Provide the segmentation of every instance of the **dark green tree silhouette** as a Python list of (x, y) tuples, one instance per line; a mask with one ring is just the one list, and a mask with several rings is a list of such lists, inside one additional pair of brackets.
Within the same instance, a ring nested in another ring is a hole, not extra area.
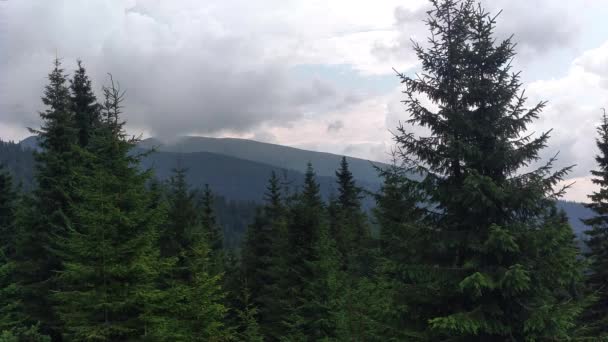
[[(547, 145), (548, 132), (536, 137), (526, 133), (526, 126), (539, 117), (544, 101), (527, 109), (518, 73), (511, 73), (511, 61), (515, 54), (511, 38), (497, 42), (494, 36), (495, 18), (471, 0), (434, 0), (427, 22), (431, 35), (427, 47), (415, 44), (414, 49), (422, 65), (422, 72), (414, 77), (399, 74), (405, 89), (405, 103), (411, 117), (406, 124), (427, 128), (428, 134), (413, 134), (405, 124), (400, 126), (395, 138), (404, 159), (425, 171), (420, 186), (431, 203), (425, 220), (432, 229), (433, 240), (432, 253), (411, 270), (411, 285), (420, 295), (409, 325), (430, 340), (515, 340), (568, 339), (581, 308), (575, 289), (580, 285), (581, 267), (571, 228), (556, 214), (551, 214), (556, 195), (553, 188), (570, 169), (551, 171), (552, 158), (545, 166), (526, 172), (521, 169), (539, 159), (539, 151)], [(424, 107), (422, 97), (432, 101), (436, 108)]]

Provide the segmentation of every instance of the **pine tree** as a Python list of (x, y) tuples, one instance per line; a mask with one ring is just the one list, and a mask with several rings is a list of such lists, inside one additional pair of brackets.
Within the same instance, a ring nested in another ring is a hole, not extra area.
[(289, 217), (288, 236), (288, 244), (290, 252), (291, 270), (289, 277), (291, 281), (290, 287), (293, 291), (300, 292), (303, 280), (311, 278), (310, 269), (308, 263), (314, 259), (314, 247), (321, 227), (325, 222), (324, 212), (325, 208), (320, 195), (319, 188), (314, 171), (311, 164), (309, 162), (305, 176), (304, 185), (302, 191), (297, 195), (295, 200), (290, 209)]
[(78, 142), (81, 147), (87, 146), (96, 127), (99, 123), (100, 107), (93, 92), (91, 82), (82, 63), (79, 59), (77, 62), (78, 67), (75, 72), (70, 82), (71, 100), (72, 110), (74, 114), (75, 125), (78, 132)]
[(189, 191), (185, 177), (186, 173), (185, 169), (173, 169), (173, 175), (170, 179), (168, 200), (169, 204), (167, 222), (160, 235), (161, 256), (166, 257), (178, 257), (180, 253), (191, 248), (192, 243), (197, 239), (202, 238), (202, 228), (198, 221), (198, 214), (193, 193)]
[(285, 290), (282, 284), (286, 269), (285, 261), (288, 254), (286, 246), (287, 239), (286, 232), (286, 210), (282, 193), (280, 181), (275, 172), (273, 171), (269, 180), (266, 192), (264, 197), (265, 201), (263, 208), (258, 211), (253, 223), (249, 227), (243, 249), (243, 268), (248, 291), (252, 299), (252, 303), (255, 307), (261, 331), (269, 339), (277, 340), (282, 335), (281, 324), (284, 312), (282, 303), (286, 300)]
[(38, 135), (41, 151), (36, 154), (36, 176), (37, 186), (33, 194), (33, 200), (25, 203), (17, 218), (18, 231), (15, 248), (15, 278), (21, 289), (21, 307), (32, 323), (41, 322), (41, 331), (53, 333), (56, 338), (59, 333), (58, 322), (48, 295), (55, 287), (52, 279), (61, 266), (61, 262), (55, 252), (57, 237), (64, 236), (70, 223), (70, 206), (73, 199), (72, 185), (74, 180), (74, 169), (80, 159), (74, 149), (77, 139), (77, 131), (74, 126), (74, 120), (66, 78), (59, 59), (55, 59), (53, 71), (49, 74), (49, 83), (45, 88), (42, 100), (47, 109), (40, 113), (43, 123), (40, 129), (31, 131)]
[(404, 264), (411, 263), (413, 258), (422, 254), (425, 248), (420, 241), (415, 241), (412, 234), (419, 230), (424, 212), (422, 205), (425, 199), (418, 187), (417, 182), (410, 179), (414, 175), (413, 170), (400, 167), (395, 162), (384, 169), (379, 169), (379, 174), (383, 181), (380, 191), (375, 196), (376, 206), (373, 211), (380, 230), (379, 234), (380, 246), (383, 256), (396, 264)]
[(592, 182), (600, 187), (590, 197), (592, 203), (585, 205), (595, 212), (595, 216), (582, 221), (592, 228), (585, 232), (589, 237), (587, 245), (591, 251), (587, 254), (591, 261), (590, 274), (587, 280), (589, 286), (597, 298), (596, 302), (585, 312), (584, 319), (590, 327), (589, 332), (594, 336), (608, 336), (608, 290), (606, 286), (608, 282), (608, 118), (604, 112), (601, 125), (597, 129), (599, 137), (595, 140), (600, 153), (595, 157), (599, 170), (591, 171), (594, 178)]
[(309, 290), (310, 286), (315, 283), (316, 275), (314, 263), (318, 261), (318, 256), (316, 248), (322, 230), (327, 228), (326, 208), (321, 198), (315, 173), (310, 163), (308, 163), (303, 187), (301, 192), (297, 194), (289, 209), (288, 238), (288, 270), (285, 276), (285, 288), (288, 289), (287, 300), (284, 304), (288, 311), (286, 318), (287, 333), (290, 340), (300, 340), (304, 336), (310, 339), (321, 336), (315, 324), (325, 312), (316, 312), (309, 304), (312, 300), (313, 291)]
[(221, 227), (217, 222), (214, 209), (214, 196), (208, 184), (206, 184), (202, 193), (201, 206), (201, 224), (207, 235), (207, 241), (209, 242), (212, 253), (219, 263), (223, 258), (223, 233)]
[[(429, 135), (416, 136), (402, 125), (395, 137), (404, 158), (426, 171), (420, 185), (430, 201), (425, 221), (431, 228), (434, 241), (431, 254), (410, 270), (412, 291), (418, 292), (420, 300), (409, 305), (415, 309), (407, 326), (419, 330), (424, 339), (479, 340), (567, 340), (581, 306), (574, 290), (580, 285), (581, 270), (571, 228), (550, 212), (560, 191), (554, 193), (553, 188), (570, 169), (551, 171), (552, 158), (544, 167), (528, 172), (517, 172), (523, 167), (538, 159), (538, 153), (547, 144), (548, 132), (534, 138), (525, 134), (526, 126), (540, 115), (544, 102), (526, 109), (518, 73), (511, 73), (510, 62), (515, 53), (511, 38), (496, 44), (493, 34), (496, 20), (472, 1), (434, 0), (427, 24), (431, 32), (428, 49), (416, 44), (414, 48), (424, 71), (414, 78), (400, 74), (406, 96), (405, 103), (411, 116), (407, 123), (428, 128)], [(419, 99), (424, 95), (438, 106), (437, 111), (425, 107)]]
[(12, 181), (12, 176), (8, 173), (3, 165), (0, 165), (0, 304), (0, 332), (4, 331), (8, 331), (22, 324), (24, 319), (19, 309), (20, 308), (18, 296), (17, 296), (19, 287), (14, 281), (14, 265), (16, 230), (15, 221), (17, 206), (17, 198)]
[(184, 169), (175, 169), (169, 185), (167, 222), (163, 225), (159, 240), (161, 255), (166, 261), (159, 278), (159, 292), (154, 296), (150, 316), (154, 319), (148, 334), (153, 340), (168, 341), (190, 341), (225, 340), (230, 335), (223, 322), (227, 310), (223, 304), (224, 294), (221, 288), (221, 275), (212, 274), (212, 265), (209, 256), (210, 251), (203, 228), (199, 221), (193, 193), (188, 190)]
[(71, 204), (70, 211), (73, 215), (67, 236), (60, 240), (59, 251), (64, 266), (57, 276), (58, 290), (54, 291), (53, 298), (58, 301), (57, 311), (64, 325), (63, 334), (68, 340), (104, 340), (108, 341), (142, 339), (155, 320), (149, 316), (147, 301), (156, 294), (155, 283), (160, 267), (156, 242), (158, 235), (158, 226), (162, 221), (163, 212), (151, 209), (151, 195), (145, 190), (150, 173), (138, 171), (139, 156), (130, 154), (135, 142), (127, 138), (120, 118), (123, 94), (111, 79), (110, 87), (104, 87), (105, 99), (100, 128), (96, 131), (88, 149), (80, 151), (83, 160), (74, 183), (75, 192), (79, 200)]
[(371, 310), (370, 315), (378, 322), (383, 322), (385, 329), (377, 336), (398, 340), (421, 340), (422, 336), (419, 331), (424, 328), (416, 325), (412, 317), (425, 316), (424, 310), (416, 311), (427, 307), (434, 303), (432, 298), (425, 296), (426, 288), (417, 286), (425, 278), (421, 278), (427, 271), (423, 266), (424, 262), (430, 260), (433, 253), (431, 249), (434, 240), (433, 231), (429, 229), (423, 219), (425, 211), (424, 205), (426, 201), (416, 181), (411, 179), (415, 174), (412, 169), (400, 167), (394, 159), (393, 165), (378, 170), (383, 182), (379, 192), (375, 196), (376, 206), (373, 210), (379, 229), (379, 251), (375, 261), (376, 267), (375, 278), (364, 281), (360, 288), (369, 288), (369, 281), (377, 284), (382, 293), (372, 307), (383, 307), (383, 310)]
[(238, 312), (240, 324), (238, 336), (239, 341), (248, 342), (263, 342), (264, 340), (260, 327), (257, 321), (258, 311), (255, 305), (251, 300), (251, 296), (246, 286), (243, 291), (243, 297), (242, 301), (244, 304), (244, 308)]
[(341, 161), (340, 166), (336, 173), (338, 189), (338, 198), (330, 202), (330, 217), (331, 235), (336, 241), (337, 247), (341, 255), (341, 264), (352, 271), (356, 269), (360, 272), (365, 263), (365, 255), (369, 242), (370, 234), (365, 214), (361, 208), (362, 191), (356, 184), (353, 176), (349, 169), (347, 160), (344, 156)]

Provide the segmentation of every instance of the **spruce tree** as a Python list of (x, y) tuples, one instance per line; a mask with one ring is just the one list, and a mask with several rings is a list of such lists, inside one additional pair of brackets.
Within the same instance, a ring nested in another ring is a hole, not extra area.
[(223, 233), (221, 227), (217, 222), (214, 207), (214, 195), (207, 183), (203, 191), (201, 201), (201, 214), (200, 212), (202, 226), (207, 235), (207, 241), (209, 242), (212, 253), (218, 261), (222, 261), (223, 241)]
[(4, 331), (8, 331), (22, 324), (24, 319), (19, 310), (18, 289), (18, 284), (15, 283), (14, 275), (15, 237), (16, 239), (15, 224), (17, 197), (12, 182), (12, 176), (8, 173), (3, 165), (0, 165), (0, 304), (0, 332)]
[[(376, 307), (384, 305), (384, 310), (373, 310), (370, 315), (383, 324), (385, 328), (379, 336), (400, 340), (422, 340), (421, 328), (413, 317), (424, 316), (424, 309), (433, 304), (433, 298), (424, 295), (427, 288), (418, 285), (427, 271), (423, 263), (432, 259), (433, 232), (423, 220), (425, 211), (425, 199), (416, 181), (411, 179), (415, 174), (414, 170), (402, 167), (394, 160), (393, 164), (378, 170), (383, 182), (379, 192), (375, 196), (376, 206), (373, 210), (379, 230), (379, 250), (374, 261), (376, 265), (375, 277), (369, 280), (378, 284), (378, 288), (383, 292), (374, 305)], [(365, 280), (361, 288), (369, 287), (369, 281)], [(420, 320), (423, 325), (427, 323)]]
[(56, 238), (64, 236), (70, 223), (70, 208), (73, 195), (72, 186), (75, 174), (74, 170), (79, 158), (74, 148), (77, 141), (77, 131), (74, 125), (74, 120), (67, 81), (59, 59), (55, 59), (53, 71), (49, 74), (49, 83), (45, 88), (42, 100), (47, 109), (39, 114), (43, 121), (41, 129), (31, 131), (38, 135), (41, 151), (36, 153), (36, 177), (37, 186), (33, 194), (33, 200), (25, 202), (17, 217), (18, 225), (18, 235), (16, 239), (15, 264), (16, 273), (15, 278), (21, 288), (21, 307), (32, 323), (40, 322), (42, 331), (51, 332), (56, 338), (59, 333), (58, 321), (48, 294), (55, 289), (53, 277), (61, 267), (61, 262), (56, 253)]
[(83, 160), (74, 183), (75, 192), (79, 200), (71, 204), (70, 211), (73, 215), (67, 236), (60, 240), (59, 249), (63, 267), (57, 274), (58, 289), (53, 292), (53, 298), (59, 303), (57, 311), (64, 325), (63, 334), (67, 340), (105, 340), (110, 341), (143, 339), (155, 321), (148, 308), (149, 298), (156, 296), (155, 282), (160, 266), (157, 247), (158, 227), (162, 221), (163, 212), (151, 209), (151, 197), (145, 187), (150, 173), (138, 171), (139, 157), (130, 153), (135, 141), (127, 138), (120, 118), (123, 94), (111, 79), (110, 86), (104, 88), (105, 99), (100, 128), (96, 130), (87, 150), (79, 149)]
[(277, 340), (282, 333), (281, 326), (284, 311), (283, 303), (286, 299), (284, 286), (282, 284), (286, 269), (285, 263), (288, 253), (286, 246), (286, 224), (287, 216), (280, 181), (273, 170), (269, 179), (264, 198), (264, 206), (258, 211), (253, 223), (249, 227), (244, 245), (242, 263), (248, 292), (255, 307), (261, 331), (268, 339)]
[(94, 94), (90, 80), (82, 63), (79, 59), (77, 62), (78, 67), (70, 81), (71, 101), (72, 109), (74, 116), (75, 126), (78, 131), (78, 142), (81, 147), (86, 147), (96, 127), (99, 123), (100, 107)]
[(199, 221), (193, 192), (188, 189), (184, 169), (175, 169), (169, 183), (167, 222), (162, 227), (159, 240), (161, 256), (165, 261), (158, 283), (160, 291), (154, 296), (150, 316), (154, 319), (148, 334), (153, 340), (168, 341), (206, 341), (210, 339), (221, 340), (227, 339), (229, 334), (223, 321), (227, 311), (223, 304), (224, 294), (221, 286), (221, 275), (212, 274), (212, 264), (210, 258), (210, 251), (203, 228)]
[(608, 290), (606, 286), (608, 282), (608, 118), (604, 112), (601, 125), (597, 129), (599, 137), (595, 140), (600, 153), (594, 157), (600, 169), (591, 171), (593, 176), (593, 182), (600, 188), (589, 196), (591, 203), (585, 205), (595, 212), (595, 216), (582, 221), (592, 228), (585, 232), (589, 237), (586, 242), (590, 250), (587, 256), (591, 259), (590, 273), (587, 279), (588, 285), (598, 299), (587, 310), (584, 316), (585, 324), (589, 325), (589, 333), (593, 336), (608, 336)]
[(13, 185), (12, 176), (9, 174), (4, 165), (0, 164), (0, 257), (11, 259), (14, 254), (15, 242), (15, 219), (17, 199), (17, 195)]
[(315, 173), (310, 163), (308, 163), (303, 188), (294, 201), (290, 208), (288, 232), (288, 244), (290, 252), (291, 270), (289, 277), (292, 282), (290, 288), (295, 291), (300, 291), (303, 283), (301, 280), (310, 279), (311, 275), (308, 263), (314, 259), (314, 248), (321, 226), (326, 223), (325, 211), (325, 207), (322, 201)]
[(356, 184), (353, 176), (349, 169), (348, 162), (344, 156), (336, 173), (338, 197), (330, 203), (330, 217), (331, 235), (336, 241), (336, 246), (341, 255), (341, 264), (352, 271), (357, 269), (359, 273), (366, 261), (364, 260), (369, 241), (370, 233), (367, 224), (366, 216), (361, 207), (362, 191)]
[[(545, 102), (526, 108), (518, 73), (512, 73), (510, 63), (515, 53), (511, 38), (496, 43), (494, 36), (495, 19), (471, 0), (433, 0), (427, 23), (431, 33), (428, 48), (415, 44), (414, 50), (421, 62), (423, 72), (418, 76), (399, 75), (405, 87), (405, 103), (411, 116), (407, 124), (428, 128), (429, 134), (416, 135), (401, 125), (395, 138), (404, 159), (426, 171), (419, 186), (430, 201), (425, 220), (432, 230), (432, 253), (409, 269), (410, 285), (419, 295), (418, 301), (410, 304), (416, 310), (409, 317), (408, 327), (418, 331), (424, 340), (567, 340), (581, 306), (574, 290), (580, 285), (581, 269), (571, 229), (567, 223), (549, 214), (560, 191), (554, 192), (553, 188), (570, 169), (551, 170), (552, 159), (544, 166), (525, 173), (521, 168), (539, 159), (539, 151), (547, 145), (548, 132), (536, 137), (526, 134), (526, 126), (539, 116)], [(424, 106), (419, 96), (425, 96), (438, 106), (436, 110)]]
[(250, 342), (261, 342), (265, 341), (257, 320), (258, 314), (258, 310), (251, 300), (251, 296), (247, 288), (244, 288), (242, 295), (243, 309), (238, 311), (239, 321), (240, 320), (238, 337), (239, 341)]
[(195, 239), (202, 239), (202, 229), (198, 219), (198, 214), (194, 198), (194, 193), (188, 190), (188, 185), (185, 178), (186, 173), (186, 169), (173, 169), (173, 175), (170, 179), (169, 183), (168, 204), (168, 212), (167, 223), (162, 229), (160, 238), (161, 256), (166, 257), (177, 257), (184, 251), (190, 248)]
[(323, 229), (327, 229), (326, 209), (321, 197), (315, 173), (310, 163), (308, 163), (303, 187), (300, 193), (296, 194), (295, 199), (291, 204), (289, 210), (288, 237), (288, 271), (285, 277), (285, 285), (288, 290), (286, 305), (288, 312), (285, 319), (289, 338), (293, 340), (300, 340), (304, 336), (311, 339), (321, 336), (322, 333), (315, 324), (326, 311), (320, 312), (310, 305), (313, 300), (313, 291), (309, 291), (311, 286), (319, 276), (315, 270), (315, 264), (318, 260), (318, 254), (316, 248)]

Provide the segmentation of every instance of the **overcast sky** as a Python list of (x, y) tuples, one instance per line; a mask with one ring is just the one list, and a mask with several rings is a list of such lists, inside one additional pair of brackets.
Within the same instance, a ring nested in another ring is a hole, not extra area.
[[(366, 1), (338, 0), (141, 0), (0, 0), (0, 138), (18, 140), (28, 135), (26, 127), (39, 126), (40, 95), (55, 56), (61, 57), (67, 71), (72, 72), (77, 58), (82, 59), (99, 91), (109, 71), (127, 92), (126, 115), (129, 132), (170, 139), (182, 135), (226, 136), (239, 137), (383, 161), (393, 145), (390, 130), (408, 117), (401, 102), (400, 84), (391, 68), (410, 74), (420, 68), (411, 50), (410, 39), (424, 41), (427, 32), (423, 24), (427, 0), (388, 0)], [(486, 0), (485, 5), (492, 11), (503, 10), (498, 22), (497, 35), (502, 38), (514, 34), (519, 54), (514, 64), (521, 70), (530, 103), (547, 99), (549, 105), (538, 122), (530, 129), (538, 132), (554, 128), (550, 145), (542, 154), (548, 156), (560, 152), (561, 165), (578, 164), (570, 177), (577, 182), (566, 198), (582, 201), (591, 190), (588, 171), (594, 167), (595, 129), (603, 107), (608, 105), (608, 2), (592, 0)]]

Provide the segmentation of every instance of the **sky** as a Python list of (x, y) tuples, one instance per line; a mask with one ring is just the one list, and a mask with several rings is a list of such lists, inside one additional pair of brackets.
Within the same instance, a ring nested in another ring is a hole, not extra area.
[[(110, 72), (126, 92), (125, 113), (130, 133), (169, 139), (185, 135), (243, 138), (387, 162), (393, 145), (392, 134), (400, 121), (407, 120), (401, 85), (393, 69), (412, 76), (420, 67), (412, 50), (412, 40), (424, 43), (428, 33), (423, 22), (429, 3), (425, 0), (255, 0), (52, 0), (0, 0), (0, 139), (19, 140), (28, 136), (27, 127), (39, 127), (38, 111), (43, 108), (40, 97), (54, 58), (60, 57), (67, 72), (73, 72), (77, 60), (81, 58), (99, 93)], [(594, 189), (589, 173), (595, 166), (595, 132), (603, 107), (608, 107), (608, 2), (595, 0), (485, 0), (481, 4), (493, 13), (498, 13), (496, 36), (500, 39), (514, 35), (518, 53), (513, 66), (521, 71), (529, 106), (544, 100), (549, 102), (538, 121), (529, 127), (530, 131), (539, 133), (553, 128), (548, 146), (541, 154), (545, 159), (559, 153), (557, 167), (577, 164), (565, 182), (574, 183), (565, 198), (583, 202)]]

